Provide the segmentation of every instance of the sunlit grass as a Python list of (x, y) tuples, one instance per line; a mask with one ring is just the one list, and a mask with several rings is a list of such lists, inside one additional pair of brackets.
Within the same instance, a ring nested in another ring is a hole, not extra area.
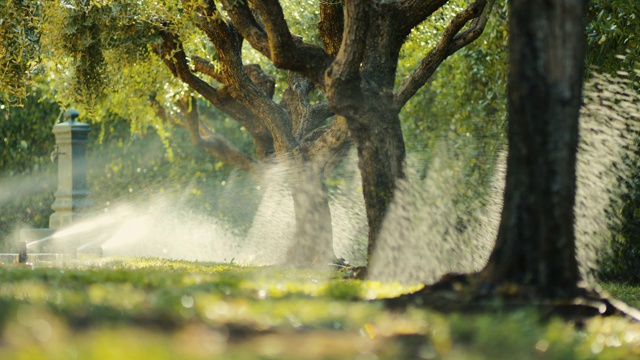
[[(464, 359), (500, 359), (553, 358), (557, 359), (630, 358), (640, 355), (640, 325), (621, 318), (593, 319), (581, 327), (556, 319), (542, 321), (533, 310), (476, 315), (446, 315), (423, 309), (411, 308), (402, 312), (387, 311), (377, 299), (395, 296), (419, 288), (376, 282), (340, 279), (335, 272), (285, 269), (273, 267), (244, 267), (232, 264), (200, 263), (153, 259), (101, 259), (92, 261), (68, 263), (64, 266), (31, 268), (6, 265), (0, 268), (0, 353), (3, 359), (381, 359), (457, 358)], [(613, 293), (638, 294), (638, 289), (618, 287), (607, 289)]]
[(628, 284), (612, 283), (602, 284), (603, 289), (610, 293), (614, 297), (625, 302), (633, 307), (640, 308), (640, 287)]

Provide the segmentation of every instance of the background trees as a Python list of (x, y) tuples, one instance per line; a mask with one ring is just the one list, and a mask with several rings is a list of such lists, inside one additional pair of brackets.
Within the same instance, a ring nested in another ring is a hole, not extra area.
[[(64, 104), (82, 102), (93, 115), (123, 103), (126, 95), (126, 109), (112, 110), (131, 120), (134, 128), (154, 111), (159, 119), (171, 120), (189, 129), (193, 141), (227, 163), (251, 172), (255, 161), (275, 156), (297, 165), (292, 181), (293, 192), (306, 192), (302, 197), (293, 195), (299, 225), (305, 217), (314, 229), (298, 228), (296, 239), (312, 239), (323, 259), (331, 256), (330, 239), (323, 239), (330, 229), (326, 196), (322, 190), (322, 173), (331, 159), (338, 155), (347, 138), (347, 129), (357, 143), (370, 231), (369, 244), (370, 253), (393, 193), (396, 179), (404, 177), (405, 147), (398, 114), (404, 105), (422, 86), (444, 59), (476, 39), (484, 29), (492, 2), (476, 1), (472, 3), (439, 1), (430, 3), (409, 1), (354, 3), (318, 3), (292, 11), (296, 16), (310, 10), (318, 16), (318, 33), (308, 39), (292, 34), (296, 22), (285, 17), (284, 7), (293, 5), (287, 2), (257, 1), (242, 2), (222, 1), (224, 10), (212, 1), (197, 2), (193, 1), (150, 3), (76, 1), (62, 4), (46, 3), (30, 16), (41, 39), (26, 39), (37, 46), (50, 83), (56, 90), (55, 97)], [(402, 46), (413, 29), (435, 13), (439, 13), (444, 24), (433, 47), (410, 75), (396, 85), (396, 70)], [(253, 138), (256, 148), (253, 159), (207, 128), (199, 117), (197, 103), (187, 94), (196, 94), (239, 123)], [(276, 82), (258, 66), (245, 64), (242, 59), (253, 51), (242, 45), (246, 41), (261, 57), (277, 68), (289, 71), (287, 89), (276, 94), (273, 87)], [(167, 139), (170, 133), (162, 121), (152, 120), (161, 136)], [(325, 121), (334, 114), (338, 115), (329, 124)], [(315, 211), (310, 215), (301, 215), (301, 211)], [(308, 248), (294, 252), (310, 253)]]

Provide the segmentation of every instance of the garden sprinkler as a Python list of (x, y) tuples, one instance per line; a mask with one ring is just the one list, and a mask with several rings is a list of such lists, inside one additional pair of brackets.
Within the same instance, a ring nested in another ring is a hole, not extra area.
[(27, 262), (27, 242), (25, 241), (21, 241), (19, 244), (19, 250), (18, 259), (18, 263), (22, 264), (26, 264)]

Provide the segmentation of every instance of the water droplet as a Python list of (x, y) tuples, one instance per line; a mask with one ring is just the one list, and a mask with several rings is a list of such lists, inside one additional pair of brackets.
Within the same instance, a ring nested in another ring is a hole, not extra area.
[(608, 307), (604, 304), (601, 304), (598, 308), (598, 310), (600, 314), (604, 314), (606, 312), (607, 308)]
[(549, 342), (543, 338), (536, 343), (535, 348), (538, 351), (542, 352), (546, 352), (547, 351), (549, 347)]
[(181, 298), (181, 303), (183, 307), (187, 308), (191, 308), (193, 307), (195, 302), (193, 297), (189, 295), (183, 295)]
[(53, 330), (49, 322), (43, 319), (39, 318), (34, 320), (32, 324), (32, 331), (35, 337), (42, 342), (48, 341), (51, 338)]

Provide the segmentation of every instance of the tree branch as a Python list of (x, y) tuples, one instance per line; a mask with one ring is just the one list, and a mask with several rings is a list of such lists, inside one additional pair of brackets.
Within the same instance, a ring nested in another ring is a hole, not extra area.
[[(406, 103), (426, 82), (433, 74), (442, 62), (449, 56), (472, 42), (480, 36), (484, 30), (491, 8), (496, 0), (476, 0), (463, 11), (456, 15), (445, 29), (439, 42), (427, 55), (421, 62), (421, 63), (408, 77), (403, 80), (394, 97), (394, 105), (399, 111)], [(460, 33), (461, 29), (471, 21), (469, 27), (464, 31)]]
[(217, 107), (223, 107), (222, 100), (218, 93), (217, 89), (211, 86), (206, 82), (193, 74), (189, 68), (186, 56), (180, 41), (175, 35), (165, 30), (161, 30), (160, 34), (163, 40), (162, 46), (160, 50), (160, 55), (163, 61), (173, 74)]
[(192, 88), (219, 109), (230, 116), (247, 129), (254, 139), (257, 147), (257, 152), (259, 156), (267, 156), (273, 152), (273, 140), (271, 135), (262, 121), (256, 121), (256, 115), (239, 101), (232, 97), (227, 86), (216, 89), (203, 80), (193, 74), (189, 68), (185, 54), (178, 37), (163, 29), (159, 32), (163, 40), (162, 45), (155, 49), (165, 64), (174, 75)]
[(224, 79), (218, 68), (209, 60), (199, 56), (194, 55), (190, 57), (193, 64), (194, 70), (198, 72), (206, 75), (212, 78), (221, 84), (225, 84)]
[(202, 148), (207, 152), (221, 161), (240, 170), (245, 171), (251, 175), (256, 169), (256, 162), (234, 146), (224, 137), (216, 133), (211, 132), (200, 120), (195, 97), (190, 96), (188, 101), (186, 100), (178, 101), (177, 104), (185, 118), (181, 116), (181, 121), (177, 121), (176, 119), (169, 115), (165, 108), (154, 98), (150, 99), (151, 104), (155, 111), (157, 116), (165, 122), (188, 129), (192, 143), (196, 146)]
[(255, 85), (262, 90), (269, 99), (272, 99), (275, 93), (275, 78), (265, 73), (258, 64), (249, 64), (244, 67), (245, 71)]
[(405, 36), (409, 34), (413, 28), (424, 21), (436, 11), (446, 4), (450, 0), (399, 0), (397, 6), (401, 13), (400, 30)]
[(302, 138), (304, 135), (309, 133), (314, 130), (319, 126), (327, 119), (336, 114), (329, 108), (327, 100), (311, 106), (308, 108), (309, 114), (303, 121), (300, 127), (298, 134), (298, 138)]
[(303, 140), (301, 146), (307, 146), (309, 155), (313, 162), (326, 166), (335, 155), (343, 150), (344, 146), (348, 146), (350, 138), (346, 119), (341, 116), (336, 116), (330, 125), (321, 127), (308, 134)]
[(477, 39), (483, 32), (485, 28), (492, 8), (496, 0), (490, 0), (485, 2), (485, 4), (479, 16), (475, 17), (471, 22), (468, 28), (464, 31), (456, 35), (453, 40), (451, 47), (452, 52), (455, 52), (462, 48), (466, 46)]
[(369, 24), (370, 1), (345, 0), (345, 26), (340, 48), (335, 59), (325, 74), (326, 92), (330, 107), (338, 113), (348, 114), (354, 110), (347, 107), (360, 103), (363, 96), (361, 86), (360, 67), (366, 48), (366, 36)]
[(317, 25), (320, 32), (320, 36), (323, 42), (324, 47), (331, 57), (335, 57), (339, 50), (344, 29), (344, 21), (343, 6), (339, 0), (332, 1), (320, 0), (320, 4), (319, 8), (320, 12), (320, 20)]
[(281, 106), (289, 112), (292, 120), (292, 130), (294, 134), (298, 133), (300, 128), (301, 123), (306, 116), (309, 106), (307, 96), (313, 88), (313, 86), (309, 80), (302, 75), (293, 71), (288, 71), (288, 86), (285, 90), (282, 97)]
[[(258, 64), (249, 64), (244, 66), (244, 70), (255, 85), (263, 91), (267, 97), (272, 98), (275, 93), (275, 78), (265, 73)], [(220, 83), (225, 85), (225, 80), (219, 70), (211, 61), (196, 55), (190, 57), (194, 66), (194, 70), (201, 73), (209, 76)]]
[(290, 70), (288, 78), (289, 85), (284, 92), (281, 104), (289, 113), (292, 119), (293, 129), (296, 139), (300, 140), (314, 130), (328, 118), (334, 115), (334, 111), (330, 110), (326, 101), (311, 105), (308, 100), (309, 93), (313, 90), (313, 84), (303, 76)]
[[(251, 102), (244, 105), (251, 107), (271, 99), (275, 91), (275, 80), (264, 73), (258, 65), (243, 66), (240, 47), (241, 41), (233, 25), (222, 20), (213, 0), (207, 0), (204, 5), (195, 6), (194, 10), (200, 20), (195, 23), (208, 37), (216, 49), (221, 66), (220, 73), (224, 83), (232, 87), (235, 93), (242, 93), (243, 97), (251, 98)], [(259, 94), (255, 87), (263, 91), (263, 94)]]
[(191, 95), (188, 101), (179, 101), (178, 105), (183, 113), (187, 115), (187, 126), (192, 142), (197, 145), (203, 147), (206, 151), (225, 163), (247, 172), (250, 174), (256, 170), (256, 162), (234, 146), (222, 136), (216, 133), (211, 132), (202, 122), (199, 115), (196, 98)]
[[(254, 7), (264, 24), (264, 31), (267, 37), (268, 45), (268, 53), (264, 47), (264, 38), (261, 34), (259, 25), (246, 4), (232, 3), (229, 13), (234, 22), (238, 20), (237, 26), (241, 34), (258, 50), (270, 59), (276, 67), (281, 69), (297, 71), (302, 73), (320, 88), (324, 88), (324, 79), (323, 74), (327, 66), (331, 63), (332, 59), (322, 47), (302, 42), (301, 37), (295, 37), (291, 34), (278, 0), (248, 0)], [(232, 1), (228, 0), (226, 4)]]
[[(192, 2), (187, 0), (183, 0), (186, 10), (193, 13), (196, 19), (195, 23), (197, 27), (205, 33), (216, 49), (220, 63), (232, 71), (241, 71), (242, 67), (241, 54), (241, 49), (242, 39), (231, 24), (224, 21), (218, 12), (214, 0), (209, 0), (201, 2)], [(224, 77), (224, 67), (222, 70)]]
[(274, 141), (274, 147), (280, 153), (285, 153), (294, 147), (294, 140), (291, 128), (291, 120), (287, 113), (267, 96), (248, 76), (242, 63), (241, 52), (239, 45), (241, 42), (234, 27), (222, 19), (218, 13), (213, 0), (208, 0), (194, 6), (190, 5), (187, 9), (194, 11), (197, 19), (196, 24), (208, 37), (216, 49), (221, 66), (221, 73), (228, 86), (229, 90), (234, 98), (256, 114), (256, 118), (264, 121)]
[(288, 64), (286, 57), (295, 52), (297, 47), (284, 16), (283, 10), (278, 0), (249, 0), (253, 5), (260, 15), (265, 27), (268, 37), (271, 59), (275, 66), (279, 68)]
[(228, 15), (231, 19), (233, 23), (240, 33), (251, 45), (255, 49), (268, 58), (271, 58), (271, 54), (269, 46), (269, 42), (266, 31), (264, 29), (255, 18), (246, 0), (222, 0), (222, 2)]

